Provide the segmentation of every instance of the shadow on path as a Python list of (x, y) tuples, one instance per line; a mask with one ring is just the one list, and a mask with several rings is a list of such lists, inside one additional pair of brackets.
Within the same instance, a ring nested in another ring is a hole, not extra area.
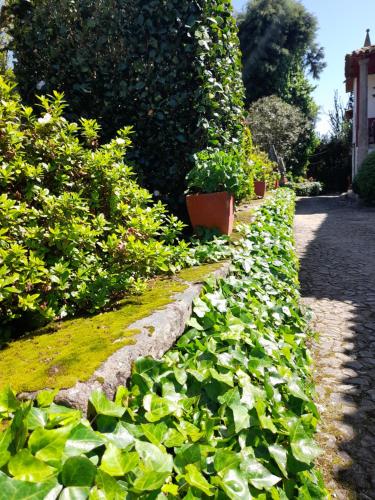
[(375, 499), (375, 209), (363, 208), (337, 197), (304, 198), (298, 201), (295, 230), (297, 247), (301, 260), (300, 280), (303, 300), (314, 312), (314, 327), (321, 335), (314, 348), (315, 376), (317, 387), (317, 402), (321, 411), (322, 419), (318, 438), (324, 452), (319, 464), (326, 477), (327, 484), (337, 498)]

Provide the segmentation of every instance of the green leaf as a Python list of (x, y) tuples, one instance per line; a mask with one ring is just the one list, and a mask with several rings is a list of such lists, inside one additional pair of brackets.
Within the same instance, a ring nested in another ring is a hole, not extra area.
[(48, 407), (53, 403), (54, 399), (58, 392), (58, 389), (57, 389), (53, 391), (49, 390), (41, 391), (37, 394), (37, 402), (39, 407), (43, 408)]
[(228, 498), (232, 500), (250, 500), (252, 497), (249, 490), (248, 483), (244, 475), (240, 473), (237, 469), (227, 469), (222, 479), (222, 487)]
[(83, 453), (87, 453), (101, 446), (105, 443), (105, 440), (101, 437), (99, 433), (94, 432), (91, 428), (84, 425), (80, 423), (72, 430), (66, 443), (65, 449), (65, 453), (69, 456), (79, 455)]
[(213, 488), (210, 484), (201, 473), (197, 467), (193, 464), (188, 464), (185, 468), (186, 472), (184, 476), (185, 479), (188, 484), (195, 488), (197, 488), (202, 491), (208, 496), (213, 496)]
[(161, 488), (170, 474), (169, 472), (161, 472), (149, 471), (145, 470), (137, 474), (137, 478), (134, 482), (133, 486), (136, 491), (152, 491)]
[(112, 477), (103, 471), (99, 469), (97, 471), (96, 482), (97, 486), (101, 492), (105, 495), (104, 499), (123, 500), (126, 494), (124, 486), (118, 482)]
[(71, 431), (71, 426), (67, 426), (56, 429), (48, 430), (41, 427), (37, 428), (30, 436), (28, 443), (28, 446), (30, 450), (38, 459), (43, 461), (54, 467), (59, 468), (66, 442)]
[(240, 463), (241, 459), (235, 452), (225, 449), (223, 450), (218, 450), (214, 458), (214, 465), (216, 472), (220, 472), (224, 471), (228, 469), (236, 469)]
[(48, 498), (54, 499), (57, 498), (62, 487), (57, 481), (56, 479), (53, 479), (39, 483), (26, 482), (10, 478), (0, 471), (0, 500), (44, 500)]
[(1, 390), (0, 393), (0, 413), (6, 413), (13, 412), (19, 408), (20, 404), (20, 403), (17, 399), (14, 393), (10, 388), (11, 387), (5, 387), (7, 388)]
[(100, 469), (111, 476), (123, 476), (128, 472), (136, 468), (138, 464), (139, 460), (139, 455), (135, 452), (127, 452), (123, 451), (112, 444), (109, 444), (105, 451), (101, 462)]
[(321, 450), (314, 441), (314, 440), (308, 437), (301, 422), (297, 422), (292, 431), (290, 436), (291, 442), (291, 446), (292, 452), (295, 458), (299, 461), (307, 464), (311, 464), (320, 454)]
[(149, 394), (144, 397), (143, 404), (146, 411), (145, 418), (150, 422), (156, 422), (169, 415), (176, 411), (176, 404), (172, 401), (165, 398), (162, 398), (154, 394)]
[(8, 461), (8, 468), (11, 475), (20, 480), (36, 483), (40, 482), (52, 477), (57, 471), (55, 468), (51, 467), (40, 460), (39, 460), (32, 455), (28, 449), (22, 449)]
[(270, 454), (274, 460), (275, 460), (281, 471), (285, 477), (288, 477), (287, 468), (287, 450), (281, 446), (276, 444), (275, 444), (268, 447)]
[(160, 447), (160, 443), (162, 443), (167, 432), (169, 427), (163, 422), (158, 424), (141, 424), (141, 428), (143, 432), (145, 437), (153, 444)]
[(89, 497), (90, 489), (89, 487), (68, 487), (63, 490), (59, 497), (59, 500), (85, 500)]
[(287, 386), (290, 393), (291, 394), (295, 397), (303, 400), (309, 402), (310, 400), (304, 392), (300, 386), (296, 379), (289, 380)]
[(264, 489), (268, 490), (271, 488), (281, 480), (281, 478), (274, 475), (258, 461), (247, 456), (242, 462), (240, 467), (242, 472), (244, 473), (247, 479), (255, 488), (260, 489)]
[(173, 466), (173, 460), (171, 456), (167, 454), (162, 452), (159, 447), (147, 442), (137, 440), (135, 444), (136, 450), (138, 453), (146, 468), (146, 469), (155, 471), (156, 472), (166, 472), (171, 473)]
[(117, 417), (122, 417), (125, 412), (125, 408), (107, 399), (105, 395), (102, 390), (98, 389), (92, 393), (89, 399), (95, 410), (98, 415), (103, 415)]
[(96, 474), (96, 467), (87, 457), (83, 456), (75, 456), (67, 459), (63, 466), (62, 473), (62, 481), (64, 486), (91, 487), (94, 483), (95, 478)]
[(102, 434), (102, 437), (109, 442), (113, 444), (119, 448), (122, 449), (128, 448), (130, 445), (134, 443), (135, 439), (133, 436), (124, 425), (124, 423), (120, 421), (116, 426), (115, 430), (111, 433)]
[(46, 413), (42, 410), (38, 408), (34, 407), (32, 407), (29, 412), (26, 419), (27, 426), (29, 430), (33, 430), (39, 427), (40, 427), (44, 428), (47, 424), (48, 420)]
[(10, 452), (8, 450), (10, 444), (11, 444), (13, 437), (11, 428), (9, 428), (4, 431), (0, 433), (0, 467), (2, 467), (7, 463), (11, 456)]

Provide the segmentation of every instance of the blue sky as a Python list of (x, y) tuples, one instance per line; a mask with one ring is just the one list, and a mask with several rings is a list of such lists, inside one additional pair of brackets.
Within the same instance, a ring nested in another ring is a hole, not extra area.
[[(362, 46), (364, 41), (367, 27), (371, 30), (371, 41), (375, 45), (375, 0), (369, 0), (315, 0), (302, 0), (301, 3), (311, 12), (317, 16), (320, 28), (317, 37), (318, 43), (325, 47), (327, 67), (317, 83), (318, 87), (315, 92), (315, 99), (321, 109), (317, 129), (323, 133), (329, 129), (327, 113), (333, 106), (333, 96), (336, 88), (346, 104), (347, 98), (344, 83), (344, 65), (345, 55)], [(247, 4), (247, 0), (232, 0), (235, 10), (240, 11)]]

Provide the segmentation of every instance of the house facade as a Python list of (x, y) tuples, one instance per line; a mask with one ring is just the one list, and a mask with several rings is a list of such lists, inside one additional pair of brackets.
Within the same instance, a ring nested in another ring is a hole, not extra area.
[(352, 179), (355, 176), (363, 161), (370, 152), (375, 149), (375, 45), (371, 45), (369, 30), (368, 30), (363, 48), (354, 51), (350, 54), (346, 55), (345, 74), (347, 92), (352, 93), (353, 111), (352, 117), (353, 121), (352, 170)]

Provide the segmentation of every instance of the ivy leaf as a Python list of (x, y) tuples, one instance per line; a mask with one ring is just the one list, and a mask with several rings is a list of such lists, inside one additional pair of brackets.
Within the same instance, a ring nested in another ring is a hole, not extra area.
[(149, 394), (145, 396), (143, 401), (143, 405), (146, 411), (145, 418), (150, 422), (156, 422), (169, 415), (173, 413), (176, 409), (176, 404), (172, 401), (168, 399), (160, 397), (154, 394)]
[(99, 489), (99, 491), (104, 493), (105, 499), (110, 498), (116, 500), (122, 500), (125, 496), (125, 488), (124, 486), (102, 470), (98, 468), (96, 479), (96, 484)]
[(80, 423), (72, 430), (66, 443), (65, 452), (68, 456), (72, 456), (79, 455), (83, 453), (87, 453), (103, 445), (106, 441), (99, 434), (95, 432), (90, 428)]
[(108, 400), (108, 399), (105, 395), (102, 390), (98, 389), (92, 393), (89, 399), (95, 410), (98, 415), (103, 415), (117, 417), (122, 417), (125, 412), (125, 408), (113, 402)]
[(291, 446), (292, 452), (295, 458), (299, 461), (310, 465), (320, 454), (321, 450), (313, 440), (307, 436), (302, 423), (298, 421), (292, 432), (290, 437), (291, 441)]
[(287, 466), (287, 450), (281, 446), (276, 444), (275, 444), (268, 447), (270, 454), (275, 461), (286, 478), (288, 477)]
[(208, 496), (213, 496), (213, 488), (210, 484), (205, 478), (194, 464), (188, 464), (185, 468), (186, 472), (184, 476), (187, 483), (191, 485), (191, 486), (200, 490)]
[(171, 456), (167, 454), (162, 452), (159, 447), (147, 442), (137, 440), (135, 444), (136, 450), (144, 464), (147, 470), (151, 470), (157, 472), (166, 472), (171, 473), (173, 466), (173, 460)]
[(236, 469), (228, 469), (225, 473), (222, 479), (222, 486), (224, 491), (228, 497), (232, 500), (249, 500), (253, 498), (250, 493), (247, 480), (246, 480), (245, 476)]
[(57, 470), (34, 457), (28, 449), (22, 449), (8, 461), (8, 469), (11, 475), (20, 480), (37, 483), (50, 478), (57, 472)]
[(251, 457), (246, 457), (242, 462), (240, 467), (243, 472), (248, 480), (255, 488), (260, 489), (264, 489), (269, 490), (276, 484), (281, 481), (281, 478), (274, 475), (265, 467), (259, 462), (255, 459), (249, 458)]
[(0, 470), (0, 498), (3, 500), (17, 500), (21, 499), (34, 500), (44, 500), (47, 498), (57, 498), (62, 489), (62, 485), (58, 484), (57, 479), (53, 479), (39, 483), (35, 483), (13, 479), (10, 478), (2, 472)]
[(5, 413), (14, 412), (19, 408), (20, 404), (11, 388), (10, 387), (6, 387), (0, 391), (0, 413)]
[(128, 472), (136, 468), (138, 464), (139, 460), (139, 455), (135, 452), (126, 452), (121, 450), (114, 445), (113, 444), (109, 444), (102, 458), (100, 469), (111, 476), (117, 476), (119, 477), (124, 475)]
[(134, 482), (133, 486), (136, 491), (152, 491), (161, 488), (170, 474), (169, 472), (158, 472), (145, 470), (137, 474), (137, 478)]
[(59, 497), (59, 500), (86, 500), (88, 497), (90, 492), (90, 488), (88, 487), (68, 487), (63, 490)]
[(62, 473), (62, 481), (64, 486), (91, 487), (94, 483), (95, 478), (96, 474), (96, 467), (87, 457), (83, 456), (75, 456), (67, 459), (63, 466)]

